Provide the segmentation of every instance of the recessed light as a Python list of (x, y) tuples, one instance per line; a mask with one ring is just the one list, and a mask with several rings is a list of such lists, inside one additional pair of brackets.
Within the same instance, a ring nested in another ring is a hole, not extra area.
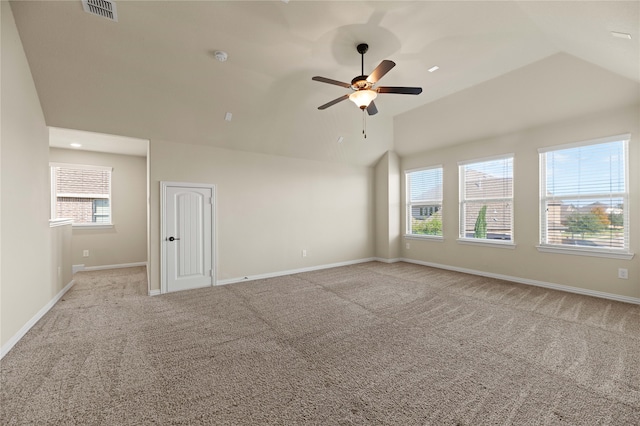
[(613, 31), (611, 31), (611, 35), (614, 37), (626, 39), (630, 39), (632, 38), (631, 34), (619, 32)]
[(438, 70), (439, 68), (438, 66), (434, 66), (428, 69), (429, 72), (434, 72)]
[(70, 146), (74, 148), (78, 148), (82, 147), (82, 144), (78, 143), (70, 143)]

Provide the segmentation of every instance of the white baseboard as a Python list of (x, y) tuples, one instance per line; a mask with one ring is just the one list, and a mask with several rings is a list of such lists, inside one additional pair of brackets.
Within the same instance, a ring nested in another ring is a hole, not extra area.
[(636, 298), (609, 293), (558, 284), (529, 279), (524, 278), (492, 273), (470, 269), (410, 259), (402, 258), (399, 261), (448, 270), (503, 280), (508, 281), (556, 290), (578, 294), (596, 297), (634, 304), (640, 304), (640, 298)]
[(161, 294), (161, 290), (159, 289), (155, 289), (157, 290), (149, 290), (148, 293), (149, 296), (156, 296)]
[(73, 273), (81, 271), (92, 271), (113, 269), (117, 269), (143, 266), (147, 266), (147, 262), (133, 262), (135, 263), (130, 263), (110, 265), (93, 266), (85, 267), (85, 265), (73, 265)]
[(404, 259), (398, 258), (394, 258), (390, 259), (384, 258), (374, 257), (373, 260), (384, 263), (386, 263), (390, 264), (399, 262), (403, 260)]
[(85, 265), (83, 264), (80, 264), (76, 265), (72, 265), (72, 275), (76, 273), (77, 272), (85, 270)]
[(294, 274), (338, 267), (351, 265), (369, 262), (378, 260), (379, 259), (371, 257), (373, 258), (368, 258), (323, 265), (291, 270), (280, 271), (271, 273), (256, 275), (242, 277), (222, 280), (218, 280), (216, 285), (224, 285), (248, 281), (277, 277)]
[(66, 293), (74, 284), (74, 280), (72, 280), (53, 298), (44, 306), (12, 337), (0, 348), (0, 359), (2, 359), (24, 336)]

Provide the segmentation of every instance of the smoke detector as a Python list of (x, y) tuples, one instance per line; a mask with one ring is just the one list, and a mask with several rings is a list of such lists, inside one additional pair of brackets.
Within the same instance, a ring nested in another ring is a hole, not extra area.
[(226, 52), (222, 51), (215, 51), (214, 54), (215, 58), (219, 61), (221, 62), (225, 62), (228, 58), (228, 54)]
[(81, 0), (83, 7), (84, 11), (91, 14), (117, 22), (117, 14), (115, 2), (111, 0)]

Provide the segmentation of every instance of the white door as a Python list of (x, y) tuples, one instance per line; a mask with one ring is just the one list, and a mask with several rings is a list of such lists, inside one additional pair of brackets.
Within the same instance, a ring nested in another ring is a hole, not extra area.
[(163, 293), (209, 286), (214, 284), (213, 244), (214, 238), (213, 215), (214, 189), (213, 185), (203, 185), (172, 183), (161, 182), (161, 186), (163, 215), (161, 240), (163, 265), (162, 289)]

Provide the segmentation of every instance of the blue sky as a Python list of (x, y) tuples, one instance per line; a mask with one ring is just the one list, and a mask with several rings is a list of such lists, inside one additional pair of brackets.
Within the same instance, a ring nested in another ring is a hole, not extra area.
[(569, 196), (578, 196), (592, 194), (622, 193), (625, 189), (624, 150), (625, 145), (623, 141), (584, 146), (549, 152), (545, 153), (547, 161), (547, 171), (546, 176), (548, 194), (558, 197)]

